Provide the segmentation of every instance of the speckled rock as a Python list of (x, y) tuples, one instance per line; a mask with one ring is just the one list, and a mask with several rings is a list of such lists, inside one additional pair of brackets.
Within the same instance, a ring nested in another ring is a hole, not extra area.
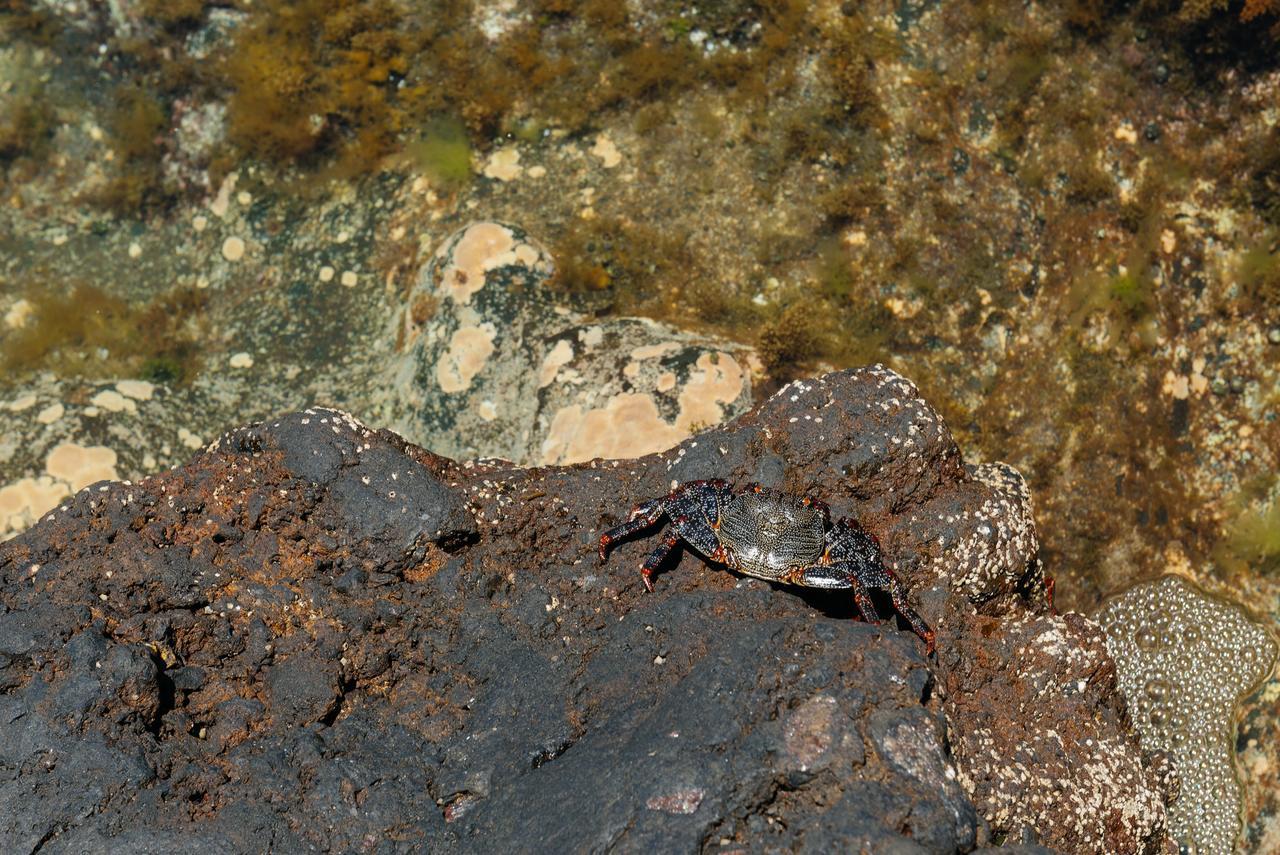
[[(453, 462), (331, 410), (314, 409), (231, 432), (185, 466), (139, 482), (91, 485), (0, 550), (0, 849), (159, 849), (179, 838), (190, 851), (252, 848), (405, 851), (522, 849), (533, 839), (557, 849), (969, 852), (1001, 839), (1020, 842), (1013, 851), (1160, 851), (1164, 808), (1123, 721), (1097, 633), (1084, 619), (1044, 616), (1036, 562), (1016, 563), (1013, 548), (981, 552), (979, 568), (909, 560), (920, 539), (967, 544), (976, 525), (1017, 532), (1019, 510), (982, 509), (991, 483), (965, 467), (945, 425), (907, 380), (879, 366), (792, 384), (746, 415), (646, 458), (531, 469), (500, 462)], [(861, 624), (842, 593), (782, 588), (714, 569), (686, 551), (646, 594), (635, 566), (653, 540), (621, 543), (603, 568), (595, 557), (596, 538), (638, 499), (663, 493), (672, 482), (713, 475), (818, 495), (877, 534), (921, 613), (940, 634), (936, 662), (904, 624)], [(1089, 798), (1054, 800), (1024, 769), (1053, 769), (1054, 786)], [(916, 540), (901, 533), (915, 514)]]
[(593, 323), (573, 307), (572, 299), (547, 287), (555, 268), (549, 252), (519, 227), (484, 221), (463, 228), (442, 243), (420, 273), (407, 305), (402, 333), (405, 351), (392, 370), (404, 413), (394, 424), (406, 436), (452, 456), (494, 456), (529, 463), (573, 463), (597, 457), (630, 458), (669, 448), (695, 431), (743, 412), (750, 406), (753, 377), (761, 366), (751, 349), (686, 333), (649, 320), (618, 318)]
[(1123, 721), (1123, 705), (1118, 702), (1115, 669), (1097, 625), (1077, 614), (1057, 616), (1025, 614), (1013, 619), (998, 620), (968, 612), (964, 628), (952, 627), (955, 637), (939, 641), (944, 708), (952, 725), (951, 744), (962, 782), (992, 826), (1016, 837), (1034, 831), (1047, 844), (1062, 852), (1177, 852), (1164, 842), (1165, 798), (1157, 772), (1143, 762)]
[(1236, 771), (1236, 727), (1241, 702), (1275, 671), (1278, 645), (1270, 631), (1247, 617), (1240, 607), (1210, 596), (1189, 581), (1171, 574), (1152, 581), (1139, 583), (1110, 599), (1096, 616), (1106, 633), (1106, 645), (1116, 661), (1119, 683), (1145, 751), (1167, 753), (1180, 781), (1180, 794), (1169, 810), (1170, 833), (1185, 850), (1208, 855), (1228, 855), (1237, 850), (1244, 796)]

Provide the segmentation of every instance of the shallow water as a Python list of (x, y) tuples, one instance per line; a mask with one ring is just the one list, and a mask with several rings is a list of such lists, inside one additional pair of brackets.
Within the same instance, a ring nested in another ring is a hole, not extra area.
[[(0, 531), (12, 534), (89, 473), (129, 477), (183, 461), (225, 427), (321, 399), (382, 425), (398, 417), (378, 370), (401, 351), (405, 304), (419, 268), (442, 239), (473, 219), (512, 222), (546, 245), (557, 261), (556, 300), (587, 317), (645, 316), (754, 347), (767, 376), (756, 377), (757, 397), (789, 377), (881, 360), (915, 380), (946, 418), (971, 460), (1012, 462), (1032, 483), (1045, 561), (1063, 607), (1091, 611), (1109, 591), (1172, 569), (1275, 618), (1280, 612), (1280, 419), (1280, 134), (1274, 10), (1242, 23), (1233, 9), (1159, 14), (1092, 4), (746, 3), (478, 2), (474, 4), (314, 0), (217, 7), (202, 2), (117, 4), (105, 15), (73, 0), (43, 0), (0, 12), (0, 426)], [(1280, 846), (1271, 792), (1258, 787), (1248, 810), (1258, 851)], [(1269, 719), (1243, 749), (1261, 780), (1272, 780)], [(52, 471), (48, 455), (69, 444), (79, 465)], [(121, 393), (115, 380), (144, 381), (154, 392)], [(159, 412), (140, 436), (137, 413)]]

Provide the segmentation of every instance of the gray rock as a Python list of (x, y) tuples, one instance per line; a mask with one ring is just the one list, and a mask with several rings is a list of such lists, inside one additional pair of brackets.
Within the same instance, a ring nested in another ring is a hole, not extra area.
[(528, 463), (572, 463), (597, 457), (630, 458), (671, 447), (694, 432), (745, 411), (751, 404), (752, 379), (760, 364), (748, 347), (692, 335), (649, 320), (620, 318), (593, 323), (549, 287), (556, 266), (548, 251), (518, 227), (483, 221), (468, 226), (446, 239), (423, 269), (409, 299), (404, 332), (405, 352), (391, 370), (406, 413), (395, 425), (400, 432), (443, 454), (456, 457), (493, 456)]

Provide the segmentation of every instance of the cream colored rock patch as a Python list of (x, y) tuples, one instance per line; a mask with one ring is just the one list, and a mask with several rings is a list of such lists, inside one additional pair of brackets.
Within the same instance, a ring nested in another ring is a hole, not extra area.
[(675, 342), (663, 342), (663, 343), (638, 347), (632, 350), (631, 354), (631, 358), (635, 360), (644, 360), (658, 357), (681, 350), (682, 345)]
[(603, 133), (597, 135), (595, 142), (590, 153), (600, 159), (604, 168), (610, 169), (620, 164), (622, 157), (613, 140)]
[(55, 402), (41, 410), (36, 417), (37, 421), (43, 424), (51, 424), (61, 419), (65, 412), (65, 408), (63, 404), (59, 402)]
[(115, 480), (119, 477), (116, 471), (117, 454), (111, 449), (101, 446), (87, 447), (65, 441), (53, 449), (46, 459), (46, 472), (38, 477), (26, 477), (0, 488), (0, 540), (8, 539), (33, 524), (62, 500), (88, 485), (103, 480)]
[(141, 380), (128, 379), (116, 382), (116, 390), (123, 395), (136, 400), (142, 401), (151, 400), (156, 386), (150, 382)]
[(439, 288), (440, 293), (461, 304), (469, 303), (472, 295), (484, 287), (488, 270), (517, 264), (531, 267), (539, 260), (540, 254), (537, 248), (528, 243), (517, 240), (511, 230), (497, 223), (484, 222), (470, 225), (456, 244), (446, 243), (439, 252), (441, 257), (451, 256), (449, 263), (444, 269)]
[(573, 346), (566, 340), (560, 340), (544, 358), (539, 373), (539, 388), (544, 388), (554, 381), (560, 368), (570, 362), (574, 356)]
[(27, 320), (34, 313), (34, 307), (32, 303), (24, 298), (17, 301), (9, 308), (4, 317), (5, 325), (12, 329), (19, 329), (26, 325)]
[(493, 342), (496, 332), (492, 324), (486, 323), (477, 326), (461, 327), (453, 333), (447, 350), (438, 364), (436, 373), (441, 389), (447, 393), (461, 392), (469, 388), (474, 377), (483, 367), (494, 350)]
[(0, 489), (0, 539), (7, 539), (28, 527), (64, 498), (71, 494), (71, 490), (65, 482), (55, 480), (46, 475), (38, 478), (24, 478)]
[(101, 390), (91, 400), (92, 404), (108, 412), (136, 411), (136, 406), (133, 401), (125, 397), (115, 390)]
[(483, 173), (486, 177), (505, 182), (517, 179), (523, 170), (519, 165), (520, 153), (513, 145), (496, 150), (492, 153), (484, 168)]
[(702, 353), (695, 365), (696, 369), (687, 380), (678, 397), (679, 412), (676, 423), (679, 428), (687, 433), (719, 423), (723, 419), (724, 409), (722, 405), (732, 403), (742, 394), (747, 377), (738, 362), (728, 353)]
[(49, 475), (68, 483), (72, 491), (78, 491), (89, 484), (102, 480), (115, 480), (119, 477), (116, 470), (117, 456), (116, 451), (104, 446), (82, 446), (69, 442), (63, 442), (54, 448), (46, 459), (46, 470)]
[(604, 407), (584, 411), (580, 405), (574, 404), (559, 409), (554, 416), (547, 437), (542, 444), (542, 463), (547, 464), (568, 464), (586, 461), (594, 458), (625, 459), (637, 457), (670, 448), (688, 436), (688, 432), (663, 420), (653, 399), (645, 394), (625, 393), (610, 398)]

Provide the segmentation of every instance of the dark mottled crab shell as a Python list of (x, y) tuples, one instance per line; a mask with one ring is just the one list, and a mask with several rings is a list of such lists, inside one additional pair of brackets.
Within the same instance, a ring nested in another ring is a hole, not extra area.
[(821, 511), (797, 497), (763, 492), (748, 492), (735, 496), (721, 512), (718, 536), (726, 555), (726, 563), (743, 573), (766, 579), (779, 579), (788, 569), (811, 565), (818, 561), (823, 552), (825, 520)]

